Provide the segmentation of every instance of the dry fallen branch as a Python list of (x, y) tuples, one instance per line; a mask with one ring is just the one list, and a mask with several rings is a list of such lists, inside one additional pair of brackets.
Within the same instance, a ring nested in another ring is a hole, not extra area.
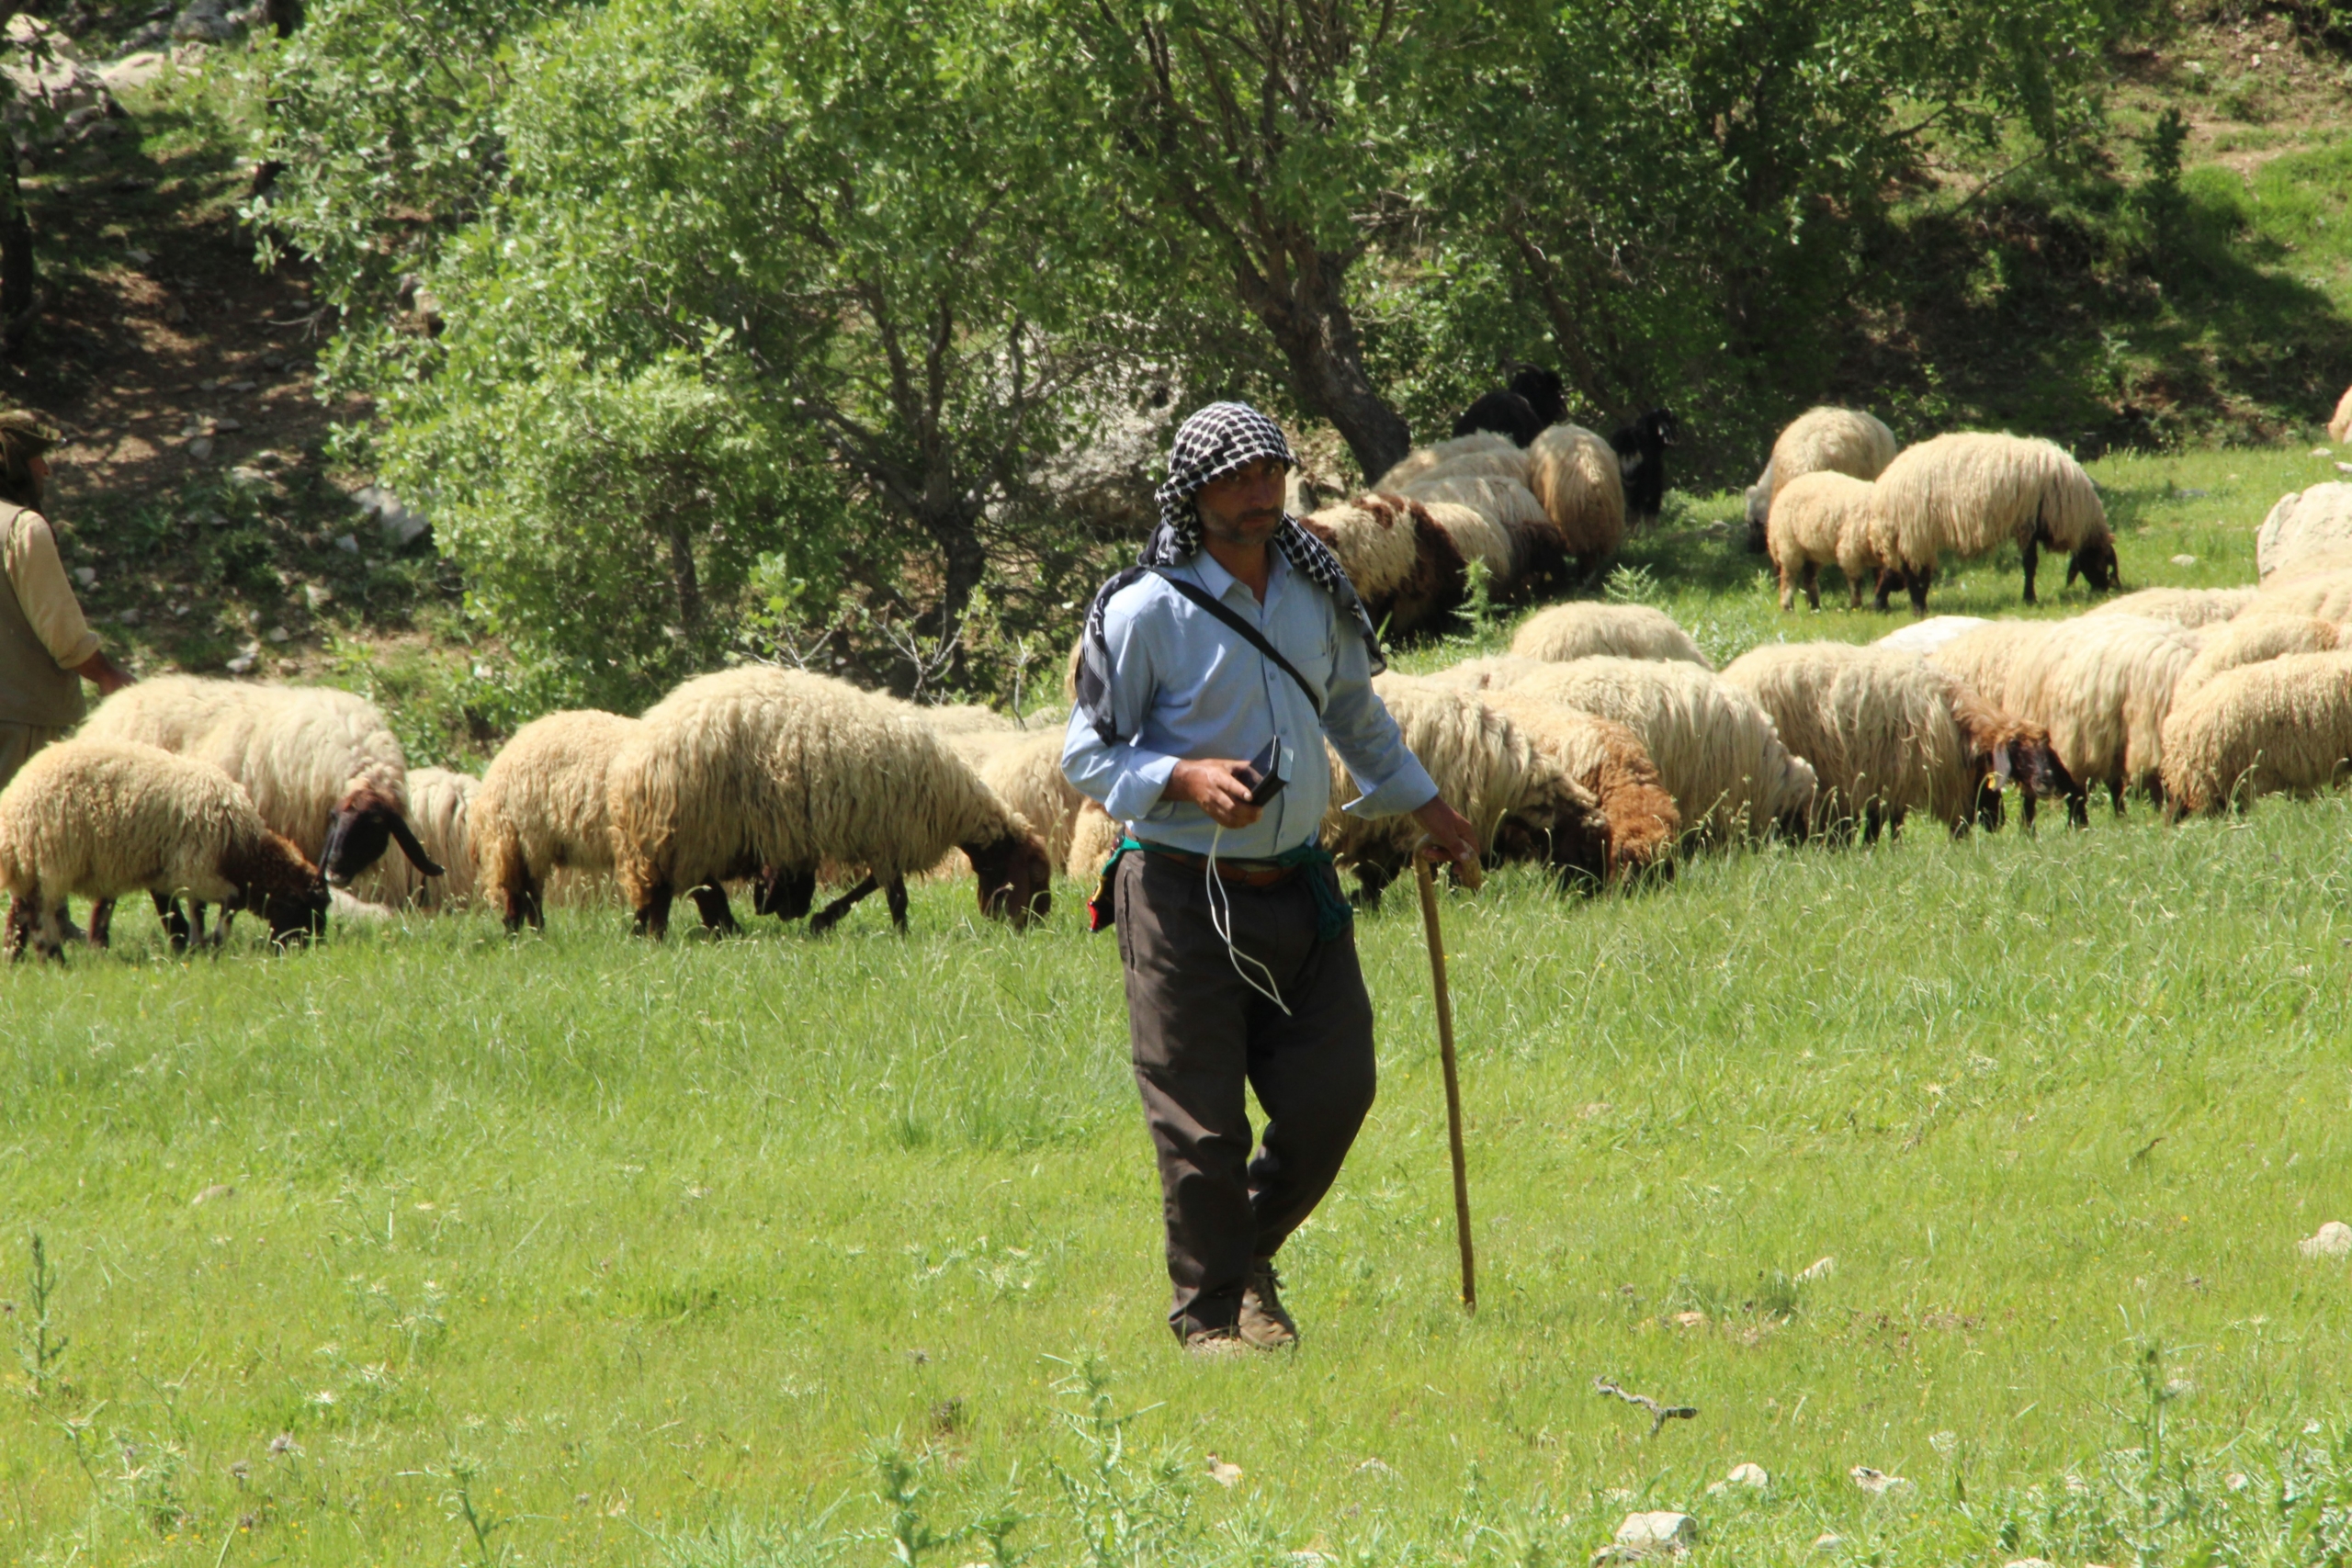
[(1664, 1406), (1652, 1398), (1629, 1392), (1605, 1378), (1596, 1377), (1594, 1383), (1596, 1392), (1605, 1396), (1612, 1395), (1624, 1402), (1645, 1409), (1653, 1416), (1653, 1424), (1650, 1435), (1654, 1437), (1669, 1419), (1695, 1419), (1699, 1410), (1691, 1405)]

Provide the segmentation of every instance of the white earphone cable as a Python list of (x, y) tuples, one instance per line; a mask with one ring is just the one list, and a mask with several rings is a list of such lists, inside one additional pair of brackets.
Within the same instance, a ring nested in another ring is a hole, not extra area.
[[(1230, 902), (1216, 871), (1216, 854), (1223, 829), (1220, 823), (1215, 827), (1206, 863), (1205, 886), (1213, 928), (1227, 945), (1229, 958), (1238, 975), (1254, 989), (1272, 1001), (1287, 1017), (1293, 1015), (1280, 995), (1270, 968), (1260, 960), (1239, 953), (1233, 938)], [(1263, 986), (1241, 967), (1245, 960), (1265, 977)]]

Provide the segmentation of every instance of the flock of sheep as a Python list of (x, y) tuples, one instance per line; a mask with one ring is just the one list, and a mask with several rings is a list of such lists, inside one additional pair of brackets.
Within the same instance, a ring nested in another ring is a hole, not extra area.
[[(147, 892), (175, 950), (206, 939), (206, 908), (260, 913), (281, 942), (392, 906), (495, 908), (509, 929), (541, 924), (550, 897), (621, 900), (640, 933), (661, 938), (681, 892), (712, 931), (736, 930), (728, 885), (746, 885), (752, 910), (827, 929), (876, 890), (903, 930), (909, 876), (972, 874), (980, 910), (1020, 925), (1048, 912), (1054, 871), (1091, 877), (1121, 830), (1062, 776), (1060, 721), (900, 702), (823, 676), (754, 665), (688, 680), (639, 717), (579, 710), (524, 726), (481, 776), (407, 767), (384, 716), (350, 693), (176, 676), (138, 682), (105, 701), (74, 739), (41, 750), (0, 795), (0, 883), (10, 896), (6, 949), (62, 956), (72, 897), (94, 899), (85, 940), (104, 946), (116, 897)], [(2090, 788), (2148, 790), (2171, 817), (2332, 785), (2352, 759), (2352, 485), (2324, 484), (2281, 500), (2256, 537), (2260, 582), (2242, 589), (2142, 591), (2059, 622), (1924, 618), (1871, 644), (1766, 644), (1716, 671), (1683, 627), (1650, 607), (1572, 602), (1524, 621), (1507, 655), (1375, 682), (1410, 747), (1483, 835), (1491, 860), (1544, 865), (1566, 886), (1599, 886), (1668, 874), (1682, 851), (1770, 836), (1875, 837), (1917, 814), (1957, 832), (1999, 827), (2012, 788), (2029, 825), (2044, 799), (2085, 823)], [(2020, 543), (2030, 600), (2036, 548), (2064, 548), (2098, 587), (2111, 581), (2115, 554), (2097, 493), (2074, 460), (2047, 444), (1998, 435), (1944, 435), (1898, 454), (1883, 423), (1848, 410), (1812, 410), (1784, 432), (1750, 501), (1789, 603), (1826, 563), (1923, 603), (1936, 558)], [(1400, 630), (1458, 604), (1482, 570), (1499, 596), (1597, 566), (1623, 538), (1626, 513), (1618, 452), (1592, 433), (1557, 422), (1518, 441), (1480, 432), (1413, 453), (1362, 497), (1304, 520), (1338, 550), (1374, 614)], [(1322, 839), (1372, 903), (1408, 863), (1417, 833), (1410, 818), (1355, 819), (1333, 806)], [(1332, 755), (1334, 803), (1356, 792)], [(817, 909), (820, 884), (846, 889)], [(2352, 392), (2337, 420), (2352, 437)]]

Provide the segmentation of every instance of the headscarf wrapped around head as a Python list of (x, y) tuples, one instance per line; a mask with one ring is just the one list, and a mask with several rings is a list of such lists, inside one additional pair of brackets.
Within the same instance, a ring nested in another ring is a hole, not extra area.
[[(1146, 574), (1188, 562), (1202, 546), (1202, 526), (1195, 500), (1203, 487), (1268, 457), (1292, 469), (1297, 462), (1277, 423), (1246, 403), (1222, 400), (1193, 412), (1179, 429), (1170, 452), (1167, 479), (1153, 491), (1159, 520), (1134, 567), (1116, 574), (1097, 592), (1086, 617), (1077, 683), (1076, 705), (1107, 743), (1121, 740), (1110, 707), (1110, 658), (1104, 622), (1108, 604), (1115, 594)], [(1292, 566), (1328, 593), (1363, 638), (1374, 674), (1385, 669), (1385, 656), (1368, 614), (1339, 559), (1286, 512), (1272, 541)]]

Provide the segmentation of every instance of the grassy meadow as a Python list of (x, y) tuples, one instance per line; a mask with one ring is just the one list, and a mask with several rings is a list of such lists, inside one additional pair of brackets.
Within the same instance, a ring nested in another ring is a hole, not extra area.
[[(1631, 1507), (1696, 1514), (1700, 1559), (1725, 1563), (2306, 1562), (2352, 1547), (2352, 1260), (2303, 1257), (2296, 1243), (2352, 1211), (2352, 800), (2337, 796), (2163, 830), (2144, 805), (2088, 829), (1702, 855), (1656, 891), (1565, 903), (1519, 872), (1447, 902), (1481, 1269), (1479, 1314), (1460, 1312), (1427, 962), (1409, 897), (1359, 925), (1382, 1032), (1383, 1094), (1338, 1190), (1282, 1259), (1306, 1341), (1295, 1356), (1193, 1363), (1166, 1335), (1155, 1179), (1127, 1073), (1115, 942), (1085, 934), (1075, 885), (1026, 936), (975, 920), (962, 886), (921, 886), (904, 942), (873, 906), (822, 941), (767, 922), (736, 942), (632, 942), (616, 911), (557, 911), (537, 939), (464, 916), (342, 930), (311, 953), (171, 960), (146, 914), (126, 905), (113, 955), (0, 972), (0, 1327), (13, 1359), (0, 1400), (0, 1561), (31, 1563), (524, 1564), (1583, 1562)], [(2278, 493), (2335, 474), (2305, 446), (2103, 462), (2128, 587), (2250, 581), (2253, 526)], [(1872, 637), (1908, 616), (1781, 615), (1715, 497), (1684, 500), (1617, 586), (1668, 606), (1720, 658), (1771, 636)], [(1938, 585), (1939, 612), (2016, 614), (2015, 568), (1988, 562)], [(1593, 1389), (1596, 1377), (1698, 1414), (1665, 1423)], [(1709, 1490), (1742, 1461), (1768, 1471), (1768, 1487)], [(2058, 562), (2044, 613), (2082, 609)], [(1407, 650), (1408, 668), (1456, 657), (1461, 642)], [(1849, 1476), (1859, 1465), (1903, 1481), (1874, 1494)]]

